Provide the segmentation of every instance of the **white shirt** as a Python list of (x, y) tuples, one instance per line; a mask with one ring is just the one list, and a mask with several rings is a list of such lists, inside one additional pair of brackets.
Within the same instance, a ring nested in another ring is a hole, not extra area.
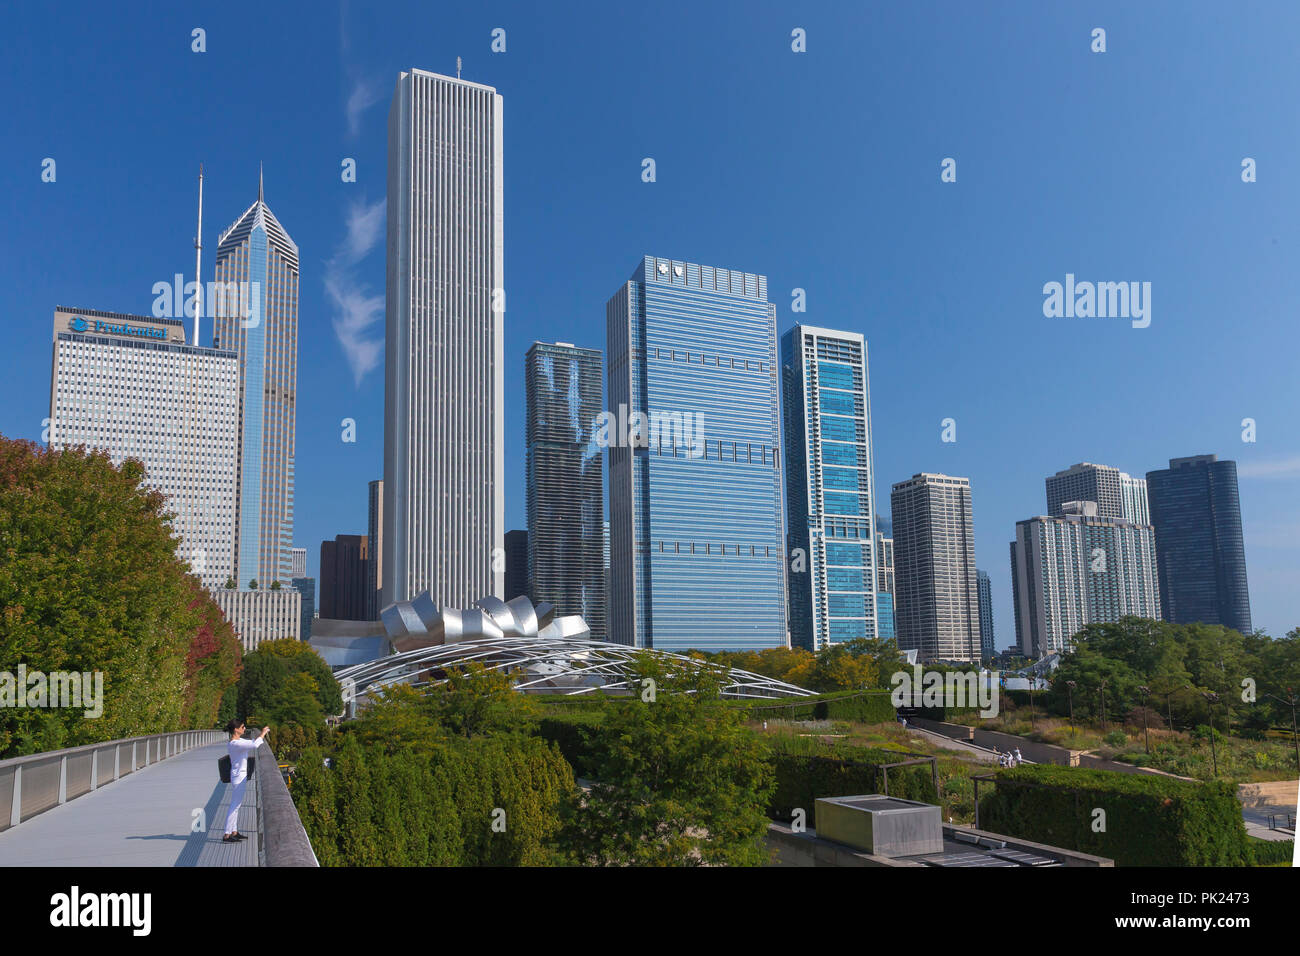
[(247, 761), (249, 754), (262, 745), (264, 737), (259, 737), (254, 740), (232, 739), (228, 742), (228, 753), (231, 759), (231, 784), (242, 782), (247, 776)]

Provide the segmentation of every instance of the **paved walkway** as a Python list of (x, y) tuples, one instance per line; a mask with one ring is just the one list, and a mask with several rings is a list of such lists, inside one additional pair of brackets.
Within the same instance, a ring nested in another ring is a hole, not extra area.
[[(232, 845), (221, 842), (232, 786), (218, 782), (217, 761), (227, 751), (224, 741), (194, 749), (149, 766), (0, 833), (0, 866), (142, 866), (147, 867), (256, 866), (258, 850), (256, 782), (249, 780), (237, 827), (250, 838)], [(274, 760), (269, 758), (256, 772), (277, 772)], [(205, 832), (191, 832), (197, 818), (205, 822)]]
[(1294, 818), (1296, 811), (1296, 807), (1275, 806), (1243, 807), (1243, 815), (1247, 833), (1260, 839), (1276, 841), (1295, 839), (1295, 832), (1290, 829), (1269, 829), (1269, 814), (1277, 814), (1275, 821), (1280, 827), (1286, 827), (1288, 813)]

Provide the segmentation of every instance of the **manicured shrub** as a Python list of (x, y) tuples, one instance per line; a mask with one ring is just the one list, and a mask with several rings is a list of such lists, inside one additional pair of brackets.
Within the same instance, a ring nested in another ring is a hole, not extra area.
[(982, 791), (979, 811), (981, 829), (1114, 859), (1118, 866), (1237, 866), (1251, 863), (1240, 806), (1233, 787), (1225, 782), (1190, 782), (1162, 776), (1040, 765), (1026, 765), (997, 771), (993, 792)]

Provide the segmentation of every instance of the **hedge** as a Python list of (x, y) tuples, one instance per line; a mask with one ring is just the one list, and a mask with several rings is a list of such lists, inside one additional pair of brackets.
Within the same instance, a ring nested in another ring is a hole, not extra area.
[[(1252, 863), (1235, 788), (1226, 782), (1190, 782), (1162, 776), (1040, 765), (1026, 765), (997, 771), (993, 791), (983, 791), (978, 809), (981, 829), (1113, 859), (1120, 866), (1234, 866)], [(1105, 810), (1104, 829), (1099, 829), (1102, 820), (1095, 810)]]
[(577, 796), (571, 768), (553, 747), (538, 739), (477, 738), (453, 741), (428, 753), (404, 751), (389, 755), (380, 744), (365, 746), (349, 733), (334, 751), (331, 770), (324, 767), (325, 752), (312, 746), (303, 751), (290, 792), (321, 866), (492, 866), (552, 865), (560, 860), (555, 848), (565, 814)]
[[(771, 738), (772, 754), (776, 784), (769, 806), (769, 815), (776, 819), (790, 819), (795, 808), (802, 808), (811, 816), (816, 798), (884, 793), (884, 766), (914, 758), (909, 754), (883, 748), (835, 745), (833, 755), (826, 753), (827, 747), (808, 738)], [(930, 762), (891, 769), (887, 772), (890, 796), (938, 804)]]
[(1283, 840), (1277, 841), (1265, 840), (1250, 836), (1247, 841), (1250, 854), (1251, 863), (1256, 866), (1272, 865), (1282, 863), (1290, 864), (1294, 857), (1294, 840)]

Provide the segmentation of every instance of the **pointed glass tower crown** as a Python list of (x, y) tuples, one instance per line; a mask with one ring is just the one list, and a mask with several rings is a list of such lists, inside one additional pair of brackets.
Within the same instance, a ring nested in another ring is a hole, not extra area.
[(299, 283), (299, 249), (265, 202), (260, 168), (258, 198), (219, 238), (216, 259), (214, 344), (238, 352), (240, 368), (238, 491), (236, 520), (235, 581), (243, 589), (255, 578), (261, 587), (291, 578), (296, 416), (296, 374)]

